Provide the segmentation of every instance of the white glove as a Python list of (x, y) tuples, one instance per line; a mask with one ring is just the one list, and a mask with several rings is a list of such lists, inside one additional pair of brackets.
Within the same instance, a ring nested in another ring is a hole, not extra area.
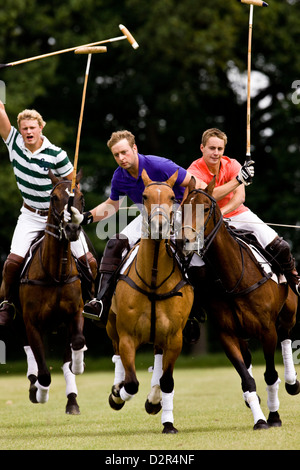
[(66, 223), (70, 222), (71, 218), (71, 215), (69, 211), (68, 210), (68, 205), (67, 203), (64, 207), (64, 222)]
[(81, 224), (84, 218), (84, 215), (80, 213), (78, 209), (73, 206), (71, 206), (72, 216), (72, 223), (79, 225)]
[(236, 178), (240, 184), (244, 184), (246, 186), (251, 184), (252, 182), (252, 178), (254, 175), (254, 167), (253, 165), (255, 162), (251, 160), (250, 161), (246, 161), (242, 167), (241, 168)]

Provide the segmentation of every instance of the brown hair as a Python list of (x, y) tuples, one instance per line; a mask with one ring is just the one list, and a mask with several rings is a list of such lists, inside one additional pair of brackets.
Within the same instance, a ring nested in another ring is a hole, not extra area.
[(110, 138), (107, 143), (108, 148), (110, 149), (121, 140), (126, 139), (127, 139), (128, 142), (131, 148), (132, 147), (135, 145), (135, 136), (130, 132), (126, 130), (123, 130), (119, 131), (113, 132)]
[(33, 109), (26, 109), (24, 110), (18, 114), (17, 119), (18, 127), (20, 127), (20, 122), (23, 120), (37, 120), (39, 126), (43, 128), (44, 126), (45, 128), (46, 123), (43, 119), (40, 113)]
[(205, 131), (202, 136), (202, 140), (201, 142), (204, 147), (206, 146), (208, 140), (212, 137), (216, 137), (223, 140), (224, 142), (224, 147), (226, 146), (227, 142), (227, 135), (223, 132), (220, 130), (216, 128), (212, 128)]

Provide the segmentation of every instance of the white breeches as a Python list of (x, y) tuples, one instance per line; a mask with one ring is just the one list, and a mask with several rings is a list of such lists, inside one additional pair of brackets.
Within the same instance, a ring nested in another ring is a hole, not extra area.
[(225, 215), (224, 220), (228, 222), (232, 226), (238, 229), (242, 229), (252, 231), (264, 249), (268, 245), (278, 236), (277, 232), (267, 225), (258, 217), (250, 210), (249, 210), (239, 215), (228, 218), (227, 220)]
[[(31, 212), (24, 207), (22, 207), (12, 239), (10, 251), (15, 254), (23, 258), (25, 257), (33, 241), (41, 231), (42, 233), (45, 229), (47, 220), (47, 216), (41, 216)], [(89, 251), (88, 248), (83, 231), (81, 231), (78, 241), (71, 242), (71, 248), (73, 255), (77, 258), (79, 258)]]

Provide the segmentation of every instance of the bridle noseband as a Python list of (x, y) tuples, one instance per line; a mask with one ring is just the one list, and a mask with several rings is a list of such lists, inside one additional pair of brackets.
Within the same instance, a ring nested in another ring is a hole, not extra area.
[[(203, 190), (199, 189), (194, 189), (188, 194), (187, 198), (193, 193), (202, 194), (209, 198), (211, 202), (211, 207), (210, 205), (209, 213), (204, 223), (203, 227), (198, 232), (196, 228), (188, 225), (182, 226), (182, 231), (184, 228), (188, 228), (195, 232), (196, 236), (196, 240), (195, 244), (197, 247), (197, 249), (192, 251), (197, 251), (198, 255), (203, 258), (207, 252), (210, 246), (217, 234), (223, 222), (223, 217), (221, 213), (220, 217), (218, 221), (216, 219), (216, 212), (215, 210), (217, 205), (217, 200)], [(212, 217), (214, 217), (214, 227), (212, 231), (205, 237), (205, 231), (209, 222)]]

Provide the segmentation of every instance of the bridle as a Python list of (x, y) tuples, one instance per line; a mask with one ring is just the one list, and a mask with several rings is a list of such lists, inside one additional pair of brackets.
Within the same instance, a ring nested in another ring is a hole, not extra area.
[[(173, 225), (173, 217), (174, 213), (172, 210), (170, 218), (166, 210), (159, 204), (157, 204), (150, 212), (147, 217), (147, 219), (145, 222), (146, 216), (146, 210), (144, 205), (143, 208), (143, 220), (144, 224), (146, 227), (147, 234), (150, 235), (151, 231), (151, 223), (154, 217), (161, 215), (166, 221), (170, 225), (170, 229), (172, 229)], [(164, 182), (152, 182), (145, 186), (145, 189), (151, 186), (166, 186), (172, 190), (173, 191), (171, 186), (168, 184)]]
[[(188, 194), (187, 198), (193, 193), (202, 194), (209, 198), (211, 202), (209, 213), (204, 223), (203, 227), (199, 230), (189, 225), (183, 225), (181, 229), (187, 228), (191, 229), (196, 235), (196, 240), (194, 244), (195, 250), (199, 256), (204, 257), (217, 234), (223, 222), (223, 217), (221, 213), (219, 220), (216, 220), (216, 211), (217, 201), (210, 195), (204, 191), (200, 189), (194, 189)], [(214, 227), (212, 231), (205, 237), (204, 236), (207, 225), (213, 216)]]
[[(48, 235), (52, 236), (57, 239), (61, 241), (64, 236), (67, 240), (67, 236), (65, 230), (65, 226), (63, 218), (64, 208), (59, 212), (56, 207), (54, 201), (54, 192), (57, 187), (62, 184), (70, 184), (70, 188), (72, 182), (68, 180), (62, 180), (55, 184), (55, 185), (52, 189), (50, 195), (50, 204), (49, 213), (50, 209), (56, 223), (57, 224), (50, 224), (47, 220), (45, 231)], [(54, 229), (58, 234), (51, 231), (46, 228)]]

